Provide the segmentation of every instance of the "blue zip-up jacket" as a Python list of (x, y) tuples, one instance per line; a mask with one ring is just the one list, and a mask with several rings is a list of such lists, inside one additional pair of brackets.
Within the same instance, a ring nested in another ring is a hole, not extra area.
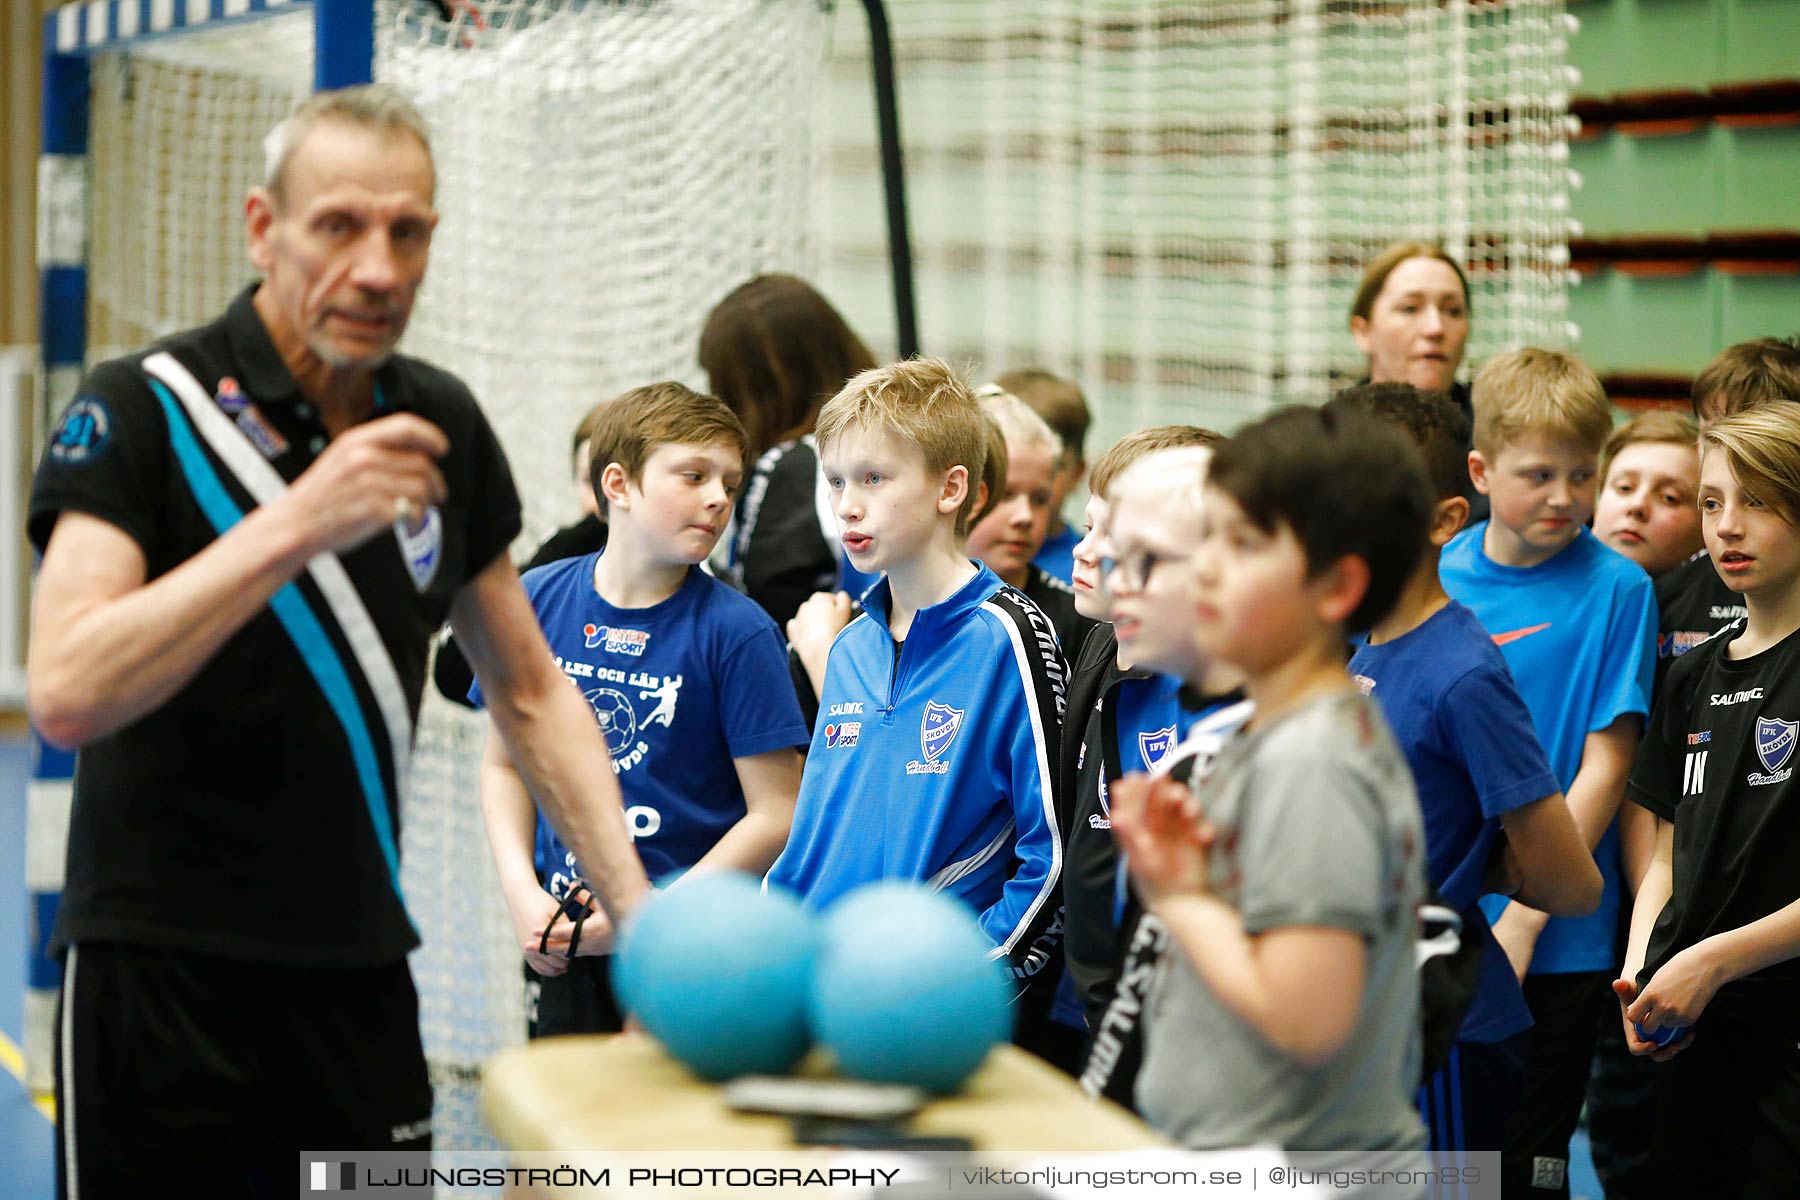
[(945, 602), (919, 610), (897, 655), (887, 624), (892, 600), (885, 577), (862, 599), (865, 611), (841, 632), (832, 646), (789, 841), (769, 874), (769, 883), (791, 889), (810, 907), (823, 907), (857, 886), (880, 879), (916, 879), (965, 900), (978, 914), (981, 926), (1021, 981), (1040, 971), (1055, 944), (1061, 846), (1055, 780), (1066, 686), (1065, 666), (1051, 624), (1035, 605), (984, 567)]

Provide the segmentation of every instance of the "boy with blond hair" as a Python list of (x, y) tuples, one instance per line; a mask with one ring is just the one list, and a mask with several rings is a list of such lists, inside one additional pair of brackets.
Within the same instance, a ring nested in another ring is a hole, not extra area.
[[(779, 633), (761, 607), (700, 569), (724, 530), (744, 473), (745, 430), (723, 402), (671, 381), (637, 388), (603, 407), (590, 436), (590, 484), (611, 531), (605, 549), (527, 571), (522, 581), (559, 668), (590, 706), (608, 745), (635, 847), (652, 882), (688, 868), (765, 872), (785, 843), (800, 779), (798, 748), (807, 741)], [(609, 983), (612, 931), (602, 915), (590, 911), (574, 859), (542, 818), (498, 738), (490, 737), (481, 775), (482, 808), (503, 892), (525, 956), (531, 1036), (617, 1031), (622, 1025)], [(469, 699), (483, 702), (478, 682)]]
[(1026, 983), (1047, 963), (1052, 949), (1061, 848), (1054, 777), (1066, 689), (1065, 668), (1052, 627), (1037, 606), (965, 555), (965, 538), (986, 456), (986, 425), (969, 385), (939, 359), (915, 359), (862, 373), (822, 407), (817, 427), (820, 456), (851, 565), (882, 578), (863, 598), (863, 610), (832, 642), (791, 836), (767, 878), (820, 908), (863, 883), (892, 877), (926, 882), (966, 902), (1016, 979)]
[[(1222, 439), (1214, 432), (1193, 426), (1164, 426), (1141, 430), (1122, 438), (1095, 461), (1086, 509), (1086, 531), (1072, 554), (1076, 610), (1099, 623), (1072, 655), (1069, 718), (1062, 765), (1064, 794), (1070, 810), (1063, 880), (1066, 958), (1088, 1026), (1096, 1032), (1115, 991), (1124, 949), (1121, 938), (1133, 923), (1128, 904), (1116, 904), (1116, 855), (1111, 832), (1108, 786), (1128, 773), (1154, 770), (1169, 756), (1186, 732), (1179, 676), (1139, 660), (1121, 641), (1114, 627), (1113, 600), (1105, 567), (1115, 563), (1110, 526), (1115, 482), (1123, 483), (1136, 463), (1169, 462), (1168, 452), (1183, 450), (1195, 490), (1199, 488), (1208, 447)], [(1135, 639), (1143, 627), (1140, 619), (1127, 623), (1127, 640)], [(1126, 580), (1127, 606), (1143, 598)]]
[(1593, 512), (1599, 451), (1612, 427), (1611, 409), (1597, 378), (1583, 363), (1566, 353), (1526, 347), (1486, 362), (1473, 384), (1474, 446), (1468, 457), (1471, 479), (1491, 503), (1491, 518), (1461, 533), (1443, 551), (1439, 568), (1445, 592), (1472, 610), (1503, 653), (1560, 788), (1605, 881), (1600, 905), (1586, 918), (1557, 917), (1493, 896), (1483, 906), (1521, 982), (1532, 1017), (1525, 1088), (1514, 1115), (1502, 1166), (1506, 1194), (1567, 1196), (1568, 1145), (1579, 1115), (1612, 965), (1621, 891), (1620, 841), (1615, 819), (1648, 704), (1654, 663), (1656, 610), (1650, 580), (1640, 567), (1605, 546), (1585, 526)]
[(1800, 407), (1780, 403), (1713, 420), (1703, 436), (1700, 500), (1706, 549), (1717, 571), (1745, 602), (1747, 616), (1683, 656), (1671, 669), (1630, 777), (1630, 799), (1657, 819), (1654, 857), (1638, 891), (1622, 978), (1614, 983), (1623, 1033), (1632, 1052), (1655, 1060), (1666, 1110), (1653, 1139), (1657, 1180), (1671, 1196), (1792, 1196), (1800, 1168), (1800, 887), (1793, 864), (1800, 845), (1800, 785), (1793, 780), (1800, 707)]
[[(1701, 520), (1697, 504), (1700, 432), (1716, 420), (1768, 405), (1800, 401), (1800, 338), (1762, 338), (1737, 343), (1722, 352), (1697, 376), (1691, 391), (1692, 417), (1666, 412), (1648, 413), (1617, 429), (1608, 444), (1624, 447), (1610, 463), (1603, 457), (1603, 493), (1594, 528), (1605, 539), (1619, 523), (1603, 510), (1621, 494), (1619, 481), (1611, 477), (1630, 456), (1659, 455), (1665, 463), (1675, 463), (1671, 444), (1639, 445), (1646, 434), (1686, 440), (1687, 502), (1680, 514), (1663, 507), (1661, 529), (1692, 540), (1693, 556), (1666, 569), (1645, 556), (1654, 552), (1655, 495), (1642, 499), (1647, 539), (1641, 549), (1608, 541), (1645, 567), (1654, 580), (1659, 615), (1654, 703), (1659, 697), (1674, 661), (1748, 614), (1744, 599), (1725, 582), (1701, 544)], [(1609, 1195), (1625, 1200), (1654, 1195), (1662, 1183), (1653, 1144), (1654, 1130), (1645, 1115), (1650, 1109), (1655, 1073), (1647, 1060), (1631, 1058), (1622, 1035), (1608, 1022), (1604, 1024), (1588, 1097), (1587, 1124), (1596, 1172)], [(1629, 849), (1636, 872), (1654, 850), (1654, 828), (1640, 834), (1635, 821), (1624, 826), (1634, 833)], [(1622, 813), (1643, 817), (1645, 812), (1629, 804)], [(1640, 491), (1645, 479), (1641, 473), (1630, 481)]]

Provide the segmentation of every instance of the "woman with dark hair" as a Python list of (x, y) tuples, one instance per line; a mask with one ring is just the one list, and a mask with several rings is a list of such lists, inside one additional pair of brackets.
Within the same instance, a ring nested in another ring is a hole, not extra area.
[[(1470, 299), (1466, 273), (1439, 243), (1421, 241), (1401, 241), (1387, 246), (1367, 266), (1352, 305), (1348, 326), (1359, 350), (1366, 356), (1369, 369), (1363, 383), (1404, 382), (1423, 390), (1447, 393), (1473, 422), (1470, 386), (1456, 380), (1470, 329)], [(1487, 517), (1486, 498), (1469, 488), (1471, 525)]]
[(739, 501), (732, 547), (733, 569), (740, 585), (782, 628), (812, 592), (833, 590), (839, 584), (842, 558), (836, 522), (820, 471), (811, 433), (820, 407), (854, 375), (879, 364), (836, 309), (809, 284), (793, 276), (773, 274), (754, 277), (723, 298), (709, 316), (700, 337), (699, 359), (713, 393), (730, 407), (747, 429), (755, 462)]

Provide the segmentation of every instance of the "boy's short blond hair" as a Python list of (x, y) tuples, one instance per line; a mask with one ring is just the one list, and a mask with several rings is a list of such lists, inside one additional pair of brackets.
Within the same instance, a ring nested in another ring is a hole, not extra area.
[(1670, 409), (1657, 409), (1642, 413), (1615, 428), (1608, 436), (1601, 450), (1596, 477), (1604, 484), (1611, 462), (1628, 446), (1640, 444), (1676, 444), (1697, 450), (1699, 431), (1697, 421), (1687, 413)]
[(1036, 445), (1049, 451), (1054, 461), (1064, 452), (1064, 444), (1054, 429), (1021, 398), (1000, 388), (996, 383), (976, 389), (976, 397), (983, 410), (998, 426), (1009, 445), (1020, 448)]
[(1800, 404), (1769, 404), (1746, 410), (1710, 423), (1700, 442), (1702, 455), (1716, 451), (1724, 454), (1740, 489), (1780, 515), (1791, 526), (1800, 527)]
[(607, 514), (607, 501), (600, 481), (609, 464), (619, 463), (629, 481), (641, 487), (644, 466), (656, 450), (666, 444), (727, 445), (742, 459), (747, 454), (748, 438), (742, 423), (720, 399), (694, 391), (679, 382), (667, 381), (638, 387), (598, 407), (589, 438), (590, 453), (589, 478), (601, 515)]
[(1613, 426), (1613, 412), (1597, 376), (1582, 361), (1565, 352), (1527, 347), (1491, 358), (1478, 372), (1472, 386), (1475, 449), (1490, 459), (1508, 446), (1532, 435), (1556, 442), (1577, 444), (1587, 453), (1597, 456)]
[(1127, 497), (1147, 493), (1161, 502), (1160, 512), (1166, 514), (1178, 513), (1197, 523), (1204, 510), (1204, 493), (1207, 471), (1213, 454), (1212, 445), (1194, 443), (1151, 451), (1135, 459), (1112, 480), (1107, 498), (1115, 507)]
[(858, 373), (820, 409), (815, 432), (821, 454), (853, 427), (894, 436), (919, 449), (928, 471), (936, 475), (959, 465), (965, 468), (968, 476), (967, 495), (956, 515), (955, 533), (961, 537), (967, 533), (987, 459), (987, 430), (981, 410), (966, 379), (940, 359), (919, 357)]
[(994, 383), (1006, 392), (1018, 397), (1046, 422), (1060, 440), (1060, 452), (1078, 460), (1085, 459), (1085, 442), (1092, 420), (1091, 413), (1080, 387), (1073, 381), (1040, 367), (1026, 367), (1005, 372), (995, 378)]
[(1211, 447), (1224, 440), (1223, 435), (1211, 430), (1191, 425), (1165, 425), (1144, 428), (1125, 435), (1106, 450), (1094, 464), (1089, 477), (1090, 494), (1106, 499), (1110, 488), (1121, 473), (1137, 459), (1155, 451), (1187, 446)]

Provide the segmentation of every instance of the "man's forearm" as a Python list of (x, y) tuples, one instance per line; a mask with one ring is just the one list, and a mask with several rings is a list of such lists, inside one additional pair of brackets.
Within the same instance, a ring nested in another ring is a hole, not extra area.
[[(82, 585), (57, 565), (45, 571), (34, 599), (30, 700), (34, 718), (49, 741), (75, 747), (112, 733), (161, 706), (192, 680), (221, 647), (266, 607), (271, 597), (304, 569), (308, 552), (298, 533), (276, 512), (258, 508), (197, 555), (162, 576), (84, 609), (67, 604), (65, 582)], [(45, 558), (89, 548), (98, 524), (101, 538), (126, 539), (124, 532), (81, 514), (69, 514), (61, 521), (81, 523), (68, 530), (72, 540), (60, 545), (61, 523)]]
[(513, 567), (504, 555), (498, 555), (459, 592), (451, 607), (451, 625), (475, 672), (506, 753), (537, 807), (571, 851), (616, 927), (649, 887), (626, 827), (618, 784), (591, 709), (556, 666)]

